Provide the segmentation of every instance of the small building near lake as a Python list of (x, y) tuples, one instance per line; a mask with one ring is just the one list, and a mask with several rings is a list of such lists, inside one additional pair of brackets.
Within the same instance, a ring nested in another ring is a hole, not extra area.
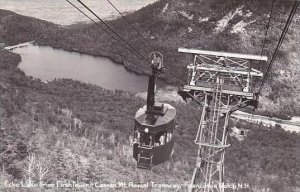
[(230, 136), (233, 137), (235, 137), (240, 141), (244, 140), (247, 135), (249, 131), (248, 129), (243, 128), (239, 128), (235, 126), (231, 128)]
[(0, 50), (4, 49), (5, 47), (5, 43), (0, 43)]

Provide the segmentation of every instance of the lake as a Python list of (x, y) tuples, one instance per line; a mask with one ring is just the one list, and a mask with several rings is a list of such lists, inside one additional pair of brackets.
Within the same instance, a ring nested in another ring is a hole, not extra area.
[[(37, 18), (63, 25), (67, 25), (84, 22), (89, 22), (89, 20), (68, 3), (66, 0), (0, 0), (0, 8), (13, 11), (20, 14)], [(107, 19), (112, 18), (120, 16), (119, 15), (106, 0), (82, 0), (87, 5), (94, 11), (102, 18)], [(158, 0), (109, 0), (122, 12), (131, 12), (139, 9), (149, 4), (153, 3)], [(82, 10), (83, 6), (79, 6), (78, 0), (70, 0), (73, 4), (78, 5)]]
[[(31, 45), (13, 49), (13, 52), (20, 54), (22, 58), (22, 62), (19, 64), (19, 68), (26, 73), (26, 75), (38, 78), (45, 82), (54, 80), (56, 78), (67, 78), (81, 81), (87, 83), (91, 83), (110, 90), (120, 89), (121, 90), (133, 92), (142, 92), (147, 90), (148, 82), (148, 76), (134, 73), (126, 70), (122, 64), (118, 64), (105, 57), (99, 57), (56, 49), (45, 46), (40, 46)], [(158, 87), (164, 86), (164, 82), (158, 82)]]
[[(80, 54), (75, 52), (70, 52), (45, 46), (39, 46), (30, 45), (13, 49), (13, 52), (20, 54), (22, 58), (22, 62), (19, 64), (19, 68), (26, 73), (26, 75), (41, 79), (43, 81), (50, 81), (56, 78), (68, 78), (81, 81), (87, 83), (91, 83), (110, 90), (120, 89), (126, 91), (135, 92), (137, 96), (146, 99), (147, 94), (148, 76), (144, 75), (140, 75), (126, 70), (123, 65), (115, 63), (110, 59), (103, 57), (97, 57), (84, 54)], [(300, 118), (298, 117), (289, 121), (283, 120), (279, 122), (273, 119), (256, 115), (253, 119), (251, 114), (241, 115), (237, 112), (232, 115), (239, 119), (250, 120), (256, 120), (258, 124), (261, 122), (270, 125), (280, 124), (285, 130), (299, 132)], [(156, 93), (156, 101), (166, 101), (183, 102), (182, 98), (177, 93), (177, 88), (173, 86), (169, 86), (159, 80), (158, 85), (158, 89)]]

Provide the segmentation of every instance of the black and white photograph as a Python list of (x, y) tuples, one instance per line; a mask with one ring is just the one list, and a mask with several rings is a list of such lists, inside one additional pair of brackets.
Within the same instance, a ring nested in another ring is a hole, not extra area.
[(300, 0), (0, 0), (0, 192), (300, 192)]

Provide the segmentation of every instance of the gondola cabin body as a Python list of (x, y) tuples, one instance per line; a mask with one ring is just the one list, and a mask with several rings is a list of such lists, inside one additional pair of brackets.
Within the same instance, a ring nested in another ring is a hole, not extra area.
[(134, 134), (133, 152), (133, 156), (137, 161), (137, 168), (151, 169), (152, 165), (156, 165), (164, 162), (169, 159), (172, 155), (174, 147), (174, 133), (176, 113), (176, 109), (168, 104), (155, 103), (155, 95), (156, 79), (158, 74), (162, 72), (163, 68), (163, 59), (162, 55), (158, 52), (154, 52), (150, 54), (151, 60), (152, 73), (149, 78), (147, 98), (147, 105), (146, 105), (138, 110), (135, 117)]
[(137, 160), (137, 166), (140, 168), (151, 169), (152, 165), (156, 165), (164, 162), (172, 156), (174, 148), (174, 133), (176, 112), (175, 108), (168, 104), (163, 104), (163, 114), (155, 114), (147, 113), (147, 105), (137, 111), (135, 118), (134, 135), (133, 153), (133, 157)]

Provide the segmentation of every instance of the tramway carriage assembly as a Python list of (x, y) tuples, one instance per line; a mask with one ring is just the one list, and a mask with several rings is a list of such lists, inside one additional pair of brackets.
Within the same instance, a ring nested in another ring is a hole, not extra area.
[(146, 105), (138, 110), (135, 116), (134, 135), (133, 152), (133, 156), (137, 161), (137, 167), (150, 170), (152, 166), (162, 163), (169, 159), (172, 156), (174, 148), (174, 133), (176, 113), (176, 109), (169, 104), (164, 103), (164, 104), (155, 102), (155, 97), (156, 81), (158, 74), (162, 72), (163, 68), (163, 57), (159, 52), (155, 52), (151, 54), (150, 53), (151, 61), (152, 74), (149, 78), (147, 100), (147, 105)]

